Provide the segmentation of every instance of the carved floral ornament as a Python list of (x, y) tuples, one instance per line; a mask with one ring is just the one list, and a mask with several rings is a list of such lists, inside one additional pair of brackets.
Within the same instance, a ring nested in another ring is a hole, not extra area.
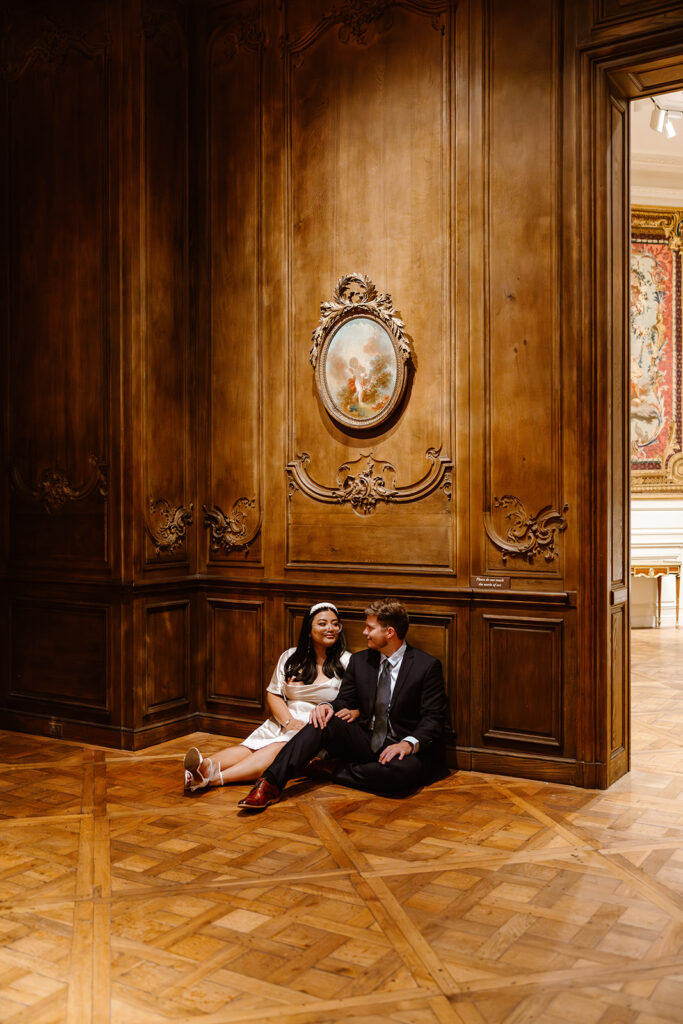
[(219, 506), (215, 505), (210, 509), (203, 505), (204, 519), (204, 526), (210, 530), (210, 548), (212, 553), (216, 554), (220, 553), (227, 554), (238, 550), (246, 551), (258, 534), (261, 527), (260, 515), (255, 523), (249, 524), (249, 510), (256, 508), (256, 498), (240, 497), (235, 501), (229, 514), (225, 513)]
[(90, 58), (102, 54), (110, 47), (110, 38), (103, 20), (84, 32), (73, 12), (60, 11), (60, 19), (44, 16), (32, 26), (30, 39), (22, 24), (6, 24), (0, 43), (0, 78), (10, 81), (16, 81), (36, 62), (58, 67), (65, 59), (70, 50), (74, 50)]
[(484, 517), (485, 530), (491, 542), (501, 551), (504, 566), (508, 557), (520, 557), (532, 562), (535, 556), (542, 555), (548, 563), (558, 557), (559, 552), (556, 546), (558, 534), (567, 529), (567, 521), (564, 515), (570, 506), (564, 504), (561, 512), (555, 510), (549, 505), (545, 506), (534, 516), (528, 514), (520, 499), (512, 495), (504, 495), (501, 499), (494, 498), (494, 509), (508, 509), (504, 518), (510, 523), (504, 538), (497, 532), (493, 524), (491, 512), (487, 512)]
[(390, 31), (394, 23), (394, 11), (399, 7), (430, 18), (435, 31), (442, 29), (440, 16), (448, 10), (448, 0), (341, 0), (331, 6), (318, 24), (308, 32), (294, 37), (286, 36), (281, 41), (282, 51), (300, 55), (328, 30), (338, 25), (337, 37), (342, 44), (348, 45), (367, 46)]
[(321, 304), (319, 325), (313, 330), (310, 360), (315, 372), (315, 382), (320, 399), (330, 417), (342, 426), (360, 431), (372, 429), (387, 421), (397, 409), (405, 390), (408, 379), (408, 366), (412, 353), (410, 343), (404, 333), (404, 324), (393, 307), (390, 294), (379, 294), (373, 282), (364, 274), (356, 273), (339, 278), (332, 299)]
[(68, 502), (82, 501), (97, 491), (105, 500), (108, 496), (107, 462), (100, 458), (91, 454), (88, 461), (94, 469), (89, 481), (81, 486), (74, 486), (67, 474), (55, 464), (44, 469), (39, 476), (37, 486), (33, 488), (26, 485), (17, 467), (13, 468), (11, 477), (15, 490), (24, 497), (40, 503), (48, 514), (54, 515)]
[(150, 500), (149, 509), (152, 522), (145, 520), (145, 530), (154, 544), (157, 557), (177, 550), (185, 541), (187, 528), (193, 523), (193, 505), (173, 507), (166, 499)]
[(252, 53), (258, 53), (265, 43), (265, 34), (262, 27), (261, 12), (258, 5), (248, 10), (240, 16), (236, 14), (217, 28), (210, 41), (211, 62), (214, 69), (226, 66), (243, 50)]
[(316, 501), (328, 504), (348, 504), (358, 516), (367, 516), (375, 512), (378, 503), (403, 503), (417, 501), (440, 489), (444, 492), (448, 512), (451, 496), (452, 462), (437, 449), (430, 448), (425, 456), (429, 464), (428, 472), (414, 484), (401, 487), (396, 484), (397, 471), (392, 464), (384, 460), (376, 459), (372, 451), (340, 465), (336, 473), (337, 487), (327, 487), (316, 482), (308, 475), (309, 453), (302, 453), (287, 465), (290, 499), (297, 490)]

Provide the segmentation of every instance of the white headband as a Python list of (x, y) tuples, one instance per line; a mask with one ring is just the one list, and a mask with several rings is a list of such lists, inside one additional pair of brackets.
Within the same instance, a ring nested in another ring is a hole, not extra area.
[(337, 608), (332, 603), (328, 602), (323, 602), (316, 604), (309, 609), (309, 615), (313, 615), (317, 611), (323, 609), (330, 609), (334, 611), (337, 615), (339, 614)]

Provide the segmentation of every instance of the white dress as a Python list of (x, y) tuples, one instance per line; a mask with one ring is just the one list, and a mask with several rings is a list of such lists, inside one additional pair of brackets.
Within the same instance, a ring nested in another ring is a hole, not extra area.
[[(307, 723), (311, 712), (315, 706), (323, 702), (332, 702), (337, 696), (341, 680), (336, 676), (317, 683), (305, 684), (299, 682), (290, 684), (285, 681), (284, 667), (289, 657), (296, 651), (295, 647), (282, 652), (266, 691), (282, 697), (286, 703), (291, 717)], [(293, 729), (285, 730), (272, 716), (242, 741), (242, 745), (254, 751), (275, 741), (281, 742), (290, 740), (298, 730)], [(339, 659), (345, 669), (350, 658), (350, 652), (344, 652)]]

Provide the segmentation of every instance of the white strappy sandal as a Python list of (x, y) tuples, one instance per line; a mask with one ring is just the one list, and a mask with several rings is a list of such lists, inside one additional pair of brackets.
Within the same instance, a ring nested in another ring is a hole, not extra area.
[[(204, 759), (197, 747), (192, 747), (184, 757), (184, 788), (186, 792), (193, 792), (207, 787), (212, 783), (222, 785), (222, 778), (220, 772), (220, 762), (214, 765), (211, 759)], [(202, 774), (199, 769), (203, 762), (207, 775)]]

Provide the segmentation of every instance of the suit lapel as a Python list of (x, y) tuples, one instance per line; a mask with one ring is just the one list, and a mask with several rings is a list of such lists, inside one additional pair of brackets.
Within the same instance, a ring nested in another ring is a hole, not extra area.
[(366, 683), (368, 689), (368, 693), (370, 697), (370, 706), (373, 710), (375, 706), (375, 696), (377, 692), (377, 682), (380, 670), (380, 652), (377, 650), (368, 650), (368, 673)]
[(409, 676), (412, 668), (413, 656), (413, 650), (411, 646), (407, 645), (400, 667), (398, 676), (392, 696), (392, 705), (395, 705), (398, 696), (406, 680)]

